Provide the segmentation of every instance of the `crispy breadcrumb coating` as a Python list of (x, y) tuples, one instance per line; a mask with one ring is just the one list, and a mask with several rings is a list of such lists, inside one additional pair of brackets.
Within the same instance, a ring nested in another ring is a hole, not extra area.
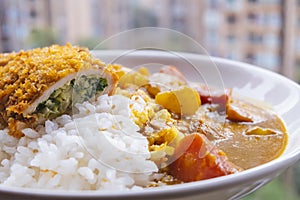
[[(68, 75), (84, 69), (97, 69), (106, 65), (99, 60), (93, 58), (88, 49), (68, 44), (64, 46), (54, 45), (47, 47), (7, 54), (0, 54), (0, 124), (0, 128), (8, 126), (11, 133), (25, 126), (23, 122), (26, 124), (33, 122), (32, 116), (27, 116), (23, 113), (29, 106), (51, 86)], [(22, 123), (17, 122), (22, 121)]]

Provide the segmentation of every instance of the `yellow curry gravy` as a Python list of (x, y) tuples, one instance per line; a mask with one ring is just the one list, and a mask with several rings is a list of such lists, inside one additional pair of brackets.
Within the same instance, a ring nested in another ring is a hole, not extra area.
[(217, 112), (216, 105), (210, 104), (203, 105), (194, 118), (191, 123), (191, 127), (204, 134), (219, 148), (225, 152), (231, 162), (244, 169), (248, 169), (268, 162), (280, 156), (283, 152), (286, 146), (288, 138), (288, 135), (284, 124), (280, 117), (271, 110), (256, 104), (255, 105), (243, 99), (235, 99), (230, 103), (237, 113), (240, 113), (246, 118), (240, 121), (235, 121)]

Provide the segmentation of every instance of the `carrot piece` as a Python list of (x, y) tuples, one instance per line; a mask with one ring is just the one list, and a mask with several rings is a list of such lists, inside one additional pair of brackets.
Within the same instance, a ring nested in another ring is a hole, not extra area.
[(218, 149), (202, 134), (195, 133), (184, 137), (176, 148), (173, 158), (175, 161), (169, 165), (169, 173), (173, 176), (181, 181), (185, 182), (189, 182), (207, 179), (235, 173), (241, 170), (237, 167), (235, 165), (228, 161), (227, 157), (224, 152)]

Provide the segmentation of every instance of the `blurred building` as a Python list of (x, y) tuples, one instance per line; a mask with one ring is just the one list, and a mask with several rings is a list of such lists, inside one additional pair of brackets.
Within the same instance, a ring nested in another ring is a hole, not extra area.
[(163, 1), (159, 0), (155, 0), (157, 1), (152, 1), (154, 6), (155, 13), (158, 21), (157, 26), (162, 27), (173, 29), (186, 34), (191, 37), (197, 41), (201, 43), (204, 39), (203, 28), (203, 13), (205, 9), (205, 5), (203, 1), (195, 0), (191, 0), (187, 1), (183, 0), (165, 0)]
[(78, 41), (90, 38), (92, 37), (101, 41), (103, 38), (108, 37), (121, 31), (128, 29), (129, 17), (128, 8), (130, 8), (126, 1), (118, 0), (113, 1), (109, 0), (65, 0), (61, 1), (53, 0), (48, 0), (50, 5), (51, 14), (51, 27), (57, 32), (60, 37), (60, 41), (65, 42), (77, 43)]
[(50, 23), (50, 19), (51, 11), (49, 8), (49, 0), (38, 1), (36, 0), (0, 0), (0, 38), (1, 36), (0, 48), (3, 52), (17, 50), (24, 48), (26, 41), (24, 40), (32, 30), (38, 29), (42, 29), (48, 27)]
[[(170, 28), (186, 34), (196, 40), (208, 50), (209, 54), (252, 63), (284, 74), (291, 78), (295, 78), (295, 62), (300, 63), (300, 23), (295, 23), (300, 21), (300, 1), (292, 0), (205, 0), (201, 1), (195, 0), (129, 0), (125, 1), (121, 0), (6, 0), (0, 0), (0, 51), (3, 52), (46, 45), (52, 43), (62, 43), (70, 42), (74, 44), (93, 39), (95, 44), (115, 34), (133, 28), (149, 26)], [(35, 45), (31, 43), (48, 39), (48, 40)], [(34, 41), (29, 41), (32, 36)]]
[(281, 1), (277, 0), (247, 0), (243, 1), (237, 0), (228, 0), (224, 1), (208, 0), (207, 3), (205, 19), (205, 25), (206, 36), (204, 41), (209, 51), (214, 55), (230, 58), (236, 60), (241, 60), (278, 71), (281, 64), (280, 56), (281, 58), (282, 28), (282, 8)]
[[(282, 36), (283, 39), (281, 51), (281, 59), (282, 57), (281, 67), (279, 72), (288, 77), (299, 82), (300, 82), (300, 67), (299, 63), (300, 59), (300, 49), (297, 49), (297, 41), (300, 37), (296, 35), (300, 29), (299, 23), (300, 17), (299, 8), (300, 10), (300, 1), (294, 0), (290, 0), (288, 1), (283, 1), (282, 5), (283, 9), (282, 16), (283, 17)], [(298, 26), (297, 24), (298, 21)]]
[(47, 0), (49, 3), (49, 9), (51, 13), (49, 27), (51, 27), (59, 37), (58, 40), (62, 42), (67, 41), (73, 42), (78, 40), (82, 38), (88, 37), (91, 35), (93, 26), (91, 12), (92, 14), (92, 7), (90, 1), (84, 0), (65, 0), (61, 1), (53, 0)]
[(35, 34), (38, 40), (48, 37), (55, 37), (55, 43), (67, 43), (65, 42), (77, 43), (82, 40), (93, 38), (99, 42), (105, 38), (130, 28), (130, 5), (127, 1), (117, 0), (113, 1), (109, 0), (60, 0), (0, 0), (0, 51), (5, 52), (27, 48), (36, 47), (30, 45), (30, 36)]
[(297, 2), (294, 4), (298, 4), (297, 5), (295, 9), (294, 7), (296, 15), (294, 18), (295, 22), (294, 20), (294, 27), (296, 28), (296, 32), (294, 46), (295, 44), (296, 54), (297, 64), (300, 65), (300, 0), (293, 0)]

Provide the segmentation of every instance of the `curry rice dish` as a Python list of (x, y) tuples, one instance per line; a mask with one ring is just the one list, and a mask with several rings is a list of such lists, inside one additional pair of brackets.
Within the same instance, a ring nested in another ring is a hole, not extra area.
[(288, 136), (284, 123), (278, 115), (269, 108), (262, 106), (249, 98), (243, 98), (233, 93), (230, 87), (223, 92), (200, 83), (192, 83), (174, 66), (165, 66), (152, 74), (144, 66), (135, 71), (118, 64), (106, 64), (91, 55), (88, 49), (68, 44), (64, 46), (55, 45), (48, 47), (0, 55), (0, 183), (4, 185), (49, 189), (78, 190), (130, 190), (163, 186), (207, 179), (236, 173), (268, 162), (280, 156), (285, 148)]

